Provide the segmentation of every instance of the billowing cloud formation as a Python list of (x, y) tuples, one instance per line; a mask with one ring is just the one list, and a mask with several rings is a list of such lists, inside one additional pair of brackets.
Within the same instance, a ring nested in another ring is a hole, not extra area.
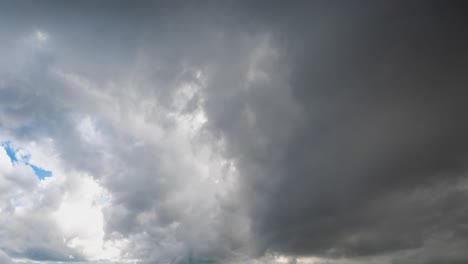
[[(4, 4), (0, 7), (0, 53), (4, 59), (0, 64), (0, 141), (12, 144), (18, 161), (12, 163), (8, 153), (0, 148), (0, 259), (139, 263), (467, 263), (468, 197), (465, 156), (468, 152), (465, 97), (467, 46), (464, 6), (452, 3), (360, 1), (351, 3), (313, 2), (294, 3), (237, 1), (192, 3), (140, 3), (133, 5), (129, 2), (69, 3), (47, 2)], [(38, 178), (30, 163), (52, 172), (52, 177)]]

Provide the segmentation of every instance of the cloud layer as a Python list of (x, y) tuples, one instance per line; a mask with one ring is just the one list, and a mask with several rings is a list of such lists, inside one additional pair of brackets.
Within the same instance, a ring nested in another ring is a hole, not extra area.
[[(82, 2), (73, 4), (44, 1), (40, 3), (5, 3), (0, 5), (0, 76), (0, 141), (10, 143), (18, 162), (12, 162), (5, 148), (0, 149), (0, 262), (33, 260), (42, 263), (57, 261), (85, 261), (92, 263), (383, 263), (403, 264), (462, 263), (468, 262), (468, 224), (466, 158), (468, 151), (468, 126), (466, 121), (467, 46), (465, 6), (457, 3), (361, 1), (340, 4), (328, 1), (293, 3), (253, 1), (213, 1), (177, 3)], [(51, 172), (52, 177), (39, 177), (30, 164)]]

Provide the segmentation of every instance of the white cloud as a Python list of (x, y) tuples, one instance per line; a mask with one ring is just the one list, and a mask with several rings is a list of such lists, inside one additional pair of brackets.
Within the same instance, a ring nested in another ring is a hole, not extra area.
[(49, 37), (50, 36), (46, 33), (42, 31), (38, 30), (35, 33), (35, 37), (38, 42), (40, 43), (44, 43), (48, 41)]
[(99, 144), (103, 142), (103, 137), (99, 130), (96, 127), (95, 122), (90, 116), (86, 116), (82, 118), (80, 118), (77, 122), (77, 129), (79, 132), (81, 137), (85, 142), (95, 144)]
[[(93, 178), (88, 175), (64, 169), (58, 156), (55, 155), (54, 146), (51, 140), (46, 139), (40, 142), (24, 142), (20, 145), (15, 142), (13, 146), (21, 146), (15, 150), (19, 161), (13, 165), (4, 148), (0, 148), (0, 202), (0, 221), (5, 228), (2, 233), (10, 237), (21, 227), (21, 233), (15, 235), (18, 244), (4, 243), (8, 241), (0, 242), (0, 247), (12, 254), (23, 254), (27, 255), (30, 250), (39, 246), (48, 246), (44, 241), (28, 238), (27, 233), (35, 231), (29, 229), (36, 226), (46, 231), (53, 228), (56, 234), (50, 244), (56, 246), (50, 250), (57, 250), (66, 256), (78, 259), (84, 257), (91, 260), (114, 260), (119, 259), (123, 241), (104, 241), (103, 215), (102, 209), (109, 204), (110, 196)], [(54, 172), (54, 176), (43, 181), (39, 181), (31, 168), (21, 161), (21, 156), (28, 156), (30, 162), (45, 166)], [(34, 255), (28, 257), (34, 258)]]
[(90, 177), (85, 175), (79, 175), (75, 180), (73, 189), (66, 192), (57, 211), (54, 212), (53, 215), (63, 233), (67, 245), (71, 248), (77, 249), (85, 255), (89, 260), (99, 260), (101, 259), (114, 260), (118, 258), (120, 253), (119, 245), (120, 241), (104, 241), (104, 228), (102, 208), (107, 205), (103, 197), (108, 195), (97, 182)]

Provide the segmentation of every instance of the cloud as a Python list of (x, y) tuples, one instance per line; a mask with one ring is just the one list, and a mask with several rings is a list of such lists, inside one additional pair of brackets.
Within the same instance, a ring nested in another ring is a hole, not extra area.
[[(12, 164), (3, 147), (0, 151), (0, 159), (2, 180), (0, 182), (1, 195), (0, 222), (3, 228), (0, 237), (0, 246), (2, 253), (7, 254), (12, 257), (25, 257), (35, 260), (68, 260), (69, 255), (76, 255), (78, 260), (80, 255), (67, 248), (62, 242), (62, 238), (56, 229), (54, 222), (46, 207), (42, 206), (42, 202), (49, 196), (54, 194), (52, 189), (50, 193), (42, 193), (39, 180), (34, 173), (33, 169), (26, 164), (22, 163)], [(45, 206), (51, 206), (50, 203)]]
[[(299, 5), (291, 7), (295, 14), (294, 18), (285, 16), (283, 10), (273, 10), (267, 22), (280, 21), (271, 48), (277, 50), (264, 58), (264, 77), (254, 80), (244, 68), (214, 76), (206, 98), (208, 124), (226, 139), (229, 150), (238, 163), (245, 195), (243, 203), (248, 207), (257, 243), (262, 250), (294, 255), (315, 255), (329, 257), (361, 257), (392, 254), (397, 252), (424, 248), (432, 237), (444, 233), (460, 247), (465, 242), (454, 237), (466, 216), (466, 187), (466, 168), (464, 158), (466, 154), (466, 128), (463, 115), (465, 74), (457, 65), (463, 61), (464, 52), (459, 45), (467, 41), (462, 36), (462, 20), (451, 6), (411, 5), (362, 5), (339, 7), (331, 4), (320, 6)], [(249, 61), (236, 54), (237, 61), (222, 62), (216, 67), (226, 69)], [(440, 258), (450, 258), (449, 253), (438, 252)]]
[(8, 264), (12, 263), (10, 258), (2, 251), (0, 251), (0, 261), (3, 263)]
[[(18, 4), (0, 10), (0, 25), (0, 34), (9, 36), (0, 49), (6, 60), (0, 63), (0, 140), (16, 143), (24, 153), (31, 152), (29, 163), (53, 173), (40, 181), (27, 163), (12, 164), (6, 152), (0, 147), (0, 220), (6, 228), (0, 232), (0, 249), (12, 258), (45, 261), (122, 261), (146, 263), (422, 263), (465, 262), (467, 180), (465, 161), (468, 145), (465, 121), (465, 40), (463, 11), (454, 4), (357, 1), (341, 5), (330, 3), (243, 2), (161, 3), (130, 5), (121, 2), (81, 3), (77, 6), (45, 2), (42, 6)], [(25, 19), (10, 15), (22, 12)]]

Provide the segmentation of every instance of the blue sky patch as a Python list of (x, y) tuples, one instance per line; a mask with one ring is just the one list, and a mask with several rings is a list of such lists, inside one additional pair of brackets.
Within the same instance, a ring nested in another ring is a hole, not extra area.
[(12, 163), (14, 165), (21, 161), (23, 163), (31, 167), (33, 170), (36, 176), (41, 180), (45, 179), (46, 177), (50, 177), (52, 176), (52, 172), (44, 169), (33, 164), (29, 163), (31, 156), (30, 154), (25, 155), (20, 157), (20, 161), (19, 161), (17, 156), (16, 155), (17, 150), (12, 147), (11, 141), (5, 141), (0, 145), (4, 148)]
[(2, 143), (2, 147), (4, 148), (12, 163), (13, 164), (14, 164), (19, 161), (18, 160), (16, 157), (15, 153), (16, 151), (11, 147), (11, 143), (10, 141), (6, 141)]
[(52, 176), (52, 172), (47, 170), (45, 170), (37, 166), (30, 164), (28, 164), (34, 171), (37, 177), (42, 180), (47, 177), (51, 177)]

